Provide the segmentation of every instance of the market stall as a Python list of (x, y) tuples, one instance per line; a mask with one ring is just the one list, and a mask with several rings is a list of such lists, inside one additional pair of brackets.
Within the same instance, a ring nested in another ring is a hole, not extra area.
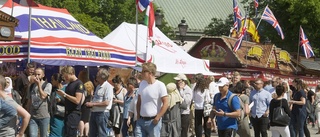
[[(29, 32), (29, 22), (30, 18), (29, 13), (29, 8), (12, 2), (12, 0), (8, 0), (0, 10), (8, 14), (12, 12), (12, 16), (20, 20), (19, 24), (16, 28), (14, 41), (10, 42), (1, 42), (0, 47), (4, 49), (10, 49), (12, 55), (0, 56), (5, 60), (11, 60), (26, 59), (29, 53), (31, 61), (37, 62), (42, 64), (59, 66), (64, 65), (100, 66), (104, 65), (118, 67), (126, 67), (135, 65), (135, 51), (122, 48), (108, 44), (104, 41), (95, 35), (82, 25), (65, 9), (61, 9), (43, 6), (39, 4), (36, 6), (31, 7), (31, 29)], [(30, 53), (28, 48), (29, 43), (30, 41)], [(31, 36), (29, 41), (29, 34)]]
[(209, 70), (209, 61), (196, 58), (191, 56), (180, 47), (178, 46), (171, 40), (166, 36), (157, 28), (154, 29), (153, 43), (151, 39), (147, 39), (147, 27), (143, 25), (138, 25), (138, 33), (136, 33), (136, 24), (132, 24), (124, 22), (120, 25), (112, 32), (103, 39), (109, 44), (118, 46), (125, 49), (131, 50), (135, 50), (136, 48), (135, 44), (136, 40), (136, 35), (138, 35), (137, 57), (138, 63), (142, 63), (146, 61), (156, 63), (158, 72), (171, 73), (179, 73), (192, 74), (201, 73), (207, 75), (219, 75), (216, 73), (214, 73)]

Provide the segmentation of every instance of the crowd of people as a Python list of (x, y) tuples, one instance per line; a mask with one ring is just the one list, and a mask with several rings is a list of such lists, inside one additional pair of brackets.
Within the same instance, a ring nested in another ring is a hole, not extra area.
[[(292, 85), (278, 77), (274, 77), (271, 81), (264, 81), (258, 78), (252, 81), (242, 79), (239, 72), (234, 72), (230, 75), (221, 78), (216, 82), (214, 77), (198, 74), (187, 77), (184, 73), (175, 76), (171, 83), (166, 84), (156, 79), (157, 66), (152, 63), (143, 63), (141, 72), (135, 76), (124, 80), (117, 74), (110, 82), (108, 69), (100, 68), (95, 76), (94, 81), (90, 81), (88, 71), (81, 71), (77, 77), (74, 68), (70, 66), (63, 67), (60, 72), (52, 75), (50, 83), (46, 80), (44, 70), (36, 67), (32, 64), (27, 64), (26, 70), (13, 82), (10, 77), (4, 77), (0, 75), (0, 136), (19, 137), (27, 136), (32, 137), (105, 137), (110, 136), (110, 130), (117, 137), (126, 137), (130, 136), (141, 137), (187, 137), (191, 136), (202, 137), (210, 137), (212, 132), (217, 132), (219, 137), (231, 137), (237, 134), (241, 137), (257, 136), (267, 137), (267, 130), (271, 131), (273, 137), (311, 137), (307, 125), (310, 121), (313, 127), (317, 126), (318, 130), (317, 134), (320, 134), (320, 108), (320, 86), (317, 86), (314, 93), (299, 77), (293, 80)], [(275, 118), (279, 106), (290, 119), (286, 124), (279, 123)], [(253, 136), (250, 132), (251, 127), (255, 131)]]

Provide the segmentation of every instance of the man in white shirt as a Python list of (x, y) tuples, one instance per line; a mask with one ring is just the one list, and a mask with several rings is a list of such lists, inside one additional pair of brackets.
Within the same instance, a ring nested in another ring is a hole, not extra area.
[(138, 118), (136, 127), (135, 136), (138, 137), (160, 137), (161, 123), (162, 125), (161, 118), (167, 110), (168, 108), (168, 100), (166, 87), (164, 83), (160, 81), (156, 80), (155, 76), (156, 72), (156, 65), (152, 63), (148, 62), (149, 63), (144, 63), (142, 66), (142, 75), (143, 81), (141, 81), (139, 88), (137, 104), (136, 106), (137, 110), (137, 118)]
[(93, 97), (92, 102), (87, 102), (86, 105), (88, 107), (92, 107), (91, 111), (89, 134), (90, 137), (95, 137), (99, 136), (103, 137), (107, 136), (107, 125), (108, 119), (110, 115), (109, 111), (110, 111), (112, 105), (113, 95), (113, 86), (107, 81), (109, 76), (109, 74), (107, 70), (103, 68), (101, 68), (98, 72), (96, 78), (96, 79), (99, 84), (96, 89)]

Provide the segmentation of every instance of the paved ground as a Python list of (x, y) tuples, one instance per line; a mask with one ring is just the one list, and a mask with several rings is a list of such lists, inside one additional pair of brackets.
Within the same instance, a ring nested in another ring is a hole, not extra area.
[[(320, 137), (320, 135), (316, 135), (317, 131), (318, 131), (317, 128), (312, 128), (312, 126), (310, 125), (308, 125), (308, 128), (310, 132), (311, 137)], [(211, 137), (218, 137), (218, 134), (216, 133), (211, 133)], [(252, 137), (253, 137), (254, 133), (253, 129), (251, 129), (251, 133)], [(271, 137), (271, 133), (272, 132), (268, 131), (268, 136)], [(204, 135), (202, 136), (204, 137)], [(237, 137), (239, 137), (238, 135)]]

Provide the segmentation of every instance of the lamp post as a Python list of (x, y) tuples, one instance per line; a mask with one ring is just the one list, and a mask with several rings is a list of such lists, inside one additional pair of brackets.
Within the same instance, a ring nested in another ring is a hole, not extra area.
[(155, 24), (157, 27), (161, 26), (163, 18), (164, 18), (164, 15), (162, 14), (160, 9), (157, 9), (155, 13)]
[(180, 21), (182, 22), (178, 24), (179, 32), (180, 36), (179, 34), (181, 42), (174, 42), (180, 46), (182, 46), (186, 44), (187, 42), (184, 41), (184, 36), (185, 38), (188, 28), (188, 26), (185, 19), (184, 18)]

